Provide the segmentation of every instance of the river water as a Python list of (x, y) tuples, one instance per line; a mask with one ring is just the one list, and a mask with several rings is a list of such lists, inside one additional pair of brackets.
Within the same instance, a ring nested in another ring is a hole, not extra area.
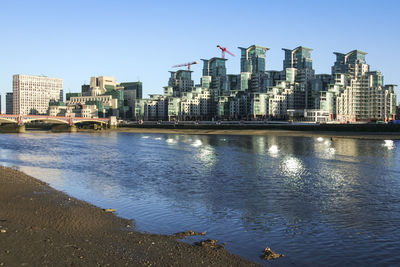
[[(0, 135), (0, 165), (13, 166), (26, 173), (49, 183), (52, 187), (104, 208), (116, 208), (119, 216), (134, 219), (138, 230), (147, 232), (169, 234), (185, 230), (206, 231), (206, 238), (216, 239), (224, 243), (229, 251), (255, 261), (272, 266), (313, 266), (317, 265), (336, 266), (374, 266), (400, 264), (400, 141), (316, 138), (312, 137), (201, 135), (113, 133), (92, 134), (84, 133), (67, 134), (33, 133)], [(267, 246), (279, 253), (284, 253), (285, 257), (267, 262), (260, 260), (261, 251)], [(191, 237), (188, 242), (196, 241), (199, 237)]]

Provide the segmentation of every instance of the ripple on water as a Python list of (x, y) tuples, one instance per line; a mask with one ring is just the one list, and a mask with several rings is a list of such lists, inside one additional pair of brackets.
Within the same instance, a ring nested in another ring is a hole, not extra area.
[(318, 265), (322, 262), (327, 266), (344, 265), (371, 266), (394, 265), (399, 262), (400, 232), (398, 228), (400, 220), (400, 174), (398, 141), (338, 139), (333, 142), (325, 138), (284, 137), (278, 136), (214, 136), (115, 133), (98, 135), (78, 134), (0, 135), (0, 165), (16, 165), (25, 172), (48, 182), (57, 189), (105, 208), (115, 208), (120, 216), (134, 219), (139, 230), (157, 233), (173, 233), (186, 230), (207, 231), (207, 237), (225, 242), (228, 250), (259, 262), (260, 252), (267, 246), (287, 256), (272, 263), (276, 265)]

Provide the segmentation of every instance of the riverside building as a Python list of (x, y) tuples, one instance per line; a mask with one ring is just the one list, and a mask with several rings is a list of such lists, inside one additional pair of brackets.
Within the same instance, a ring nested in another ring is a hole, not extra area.
[(7, 94), (6, 92), (6, 114), (13, 114), (13, 94), (12, 92), (8, 92)]
[(311, 48), (300, 46), (293, 49), (284, 49), (283, 71), (266, 70), (266, 53), (269, 49), (262, 46), (253, 45), (247, 48), (241, 48), (241, 74), (228, 74), (225, 66), (227, 59), (215, 57), (210, 59), (202, 59), (203, 65), (201, 81), (201, 85), (195, 85), (191, 77), (192, 71), (182, 70), (172, 72), (168, 85), (164, 90), (164, 95), (151, 95), (149, 99), (142, 99), (136, 107), (135, 114), (136, 118), (155, 120), (175, 119), (184, 120), (250, 119), (254, 120), (263, 119), (290, 119), (323, 122), (329, 121), (350, 122), (383, 120), (387, 121), (395, 119), (396, 109), (396, 95), (394, 91), (396, 85), (383, 85), (383, 75), (378, 71), (370, 71), (369, 66), (365, 60), (366, 53), (358, 50), (354, 50), (346, 54), (336, 53), (337, 59), (332, 68), (332, 74), (316, 74), (312, 66)]
[(152, 94), (146, 99), (142, 99), (142, 82), (117, 83), (114, 77), (107, 76), (91, 77), (90, 85), (82, 85), (82, 93), (67, 93), (67, 103), (52, 102), (49, 111), (51, 115), (94, 117), (102, 117), (115, 116), (121, 119), (136, 120), (261, 120), (267, 119), (282, 120), (301, 120), (317, 122), (337, 121), (342, 122), (370, 121), (381, 120), (389, 121), (395, 118), (396, 102), (395, 85), (385, 85), (380, 71), (371, 71), (365, 60), (365, 52), (354, 50), (346, 54), (335, 53), (337, 58), (332, 68), (332, 74), (316, 74), (312, 66), (311, 49), (300, 45), (293, 49), (284, 49), (283, 70), (266, 70), (268, 47), (252, 45), (247, 48), (239, 47), (241, 53), (240, 74), (227, 74), (226, 59), (217, 57), (203, 60), (201, 83), (196, 85), (192, 78), (192, 71), (186, 70), (171, 71), (169, 80), (163, 94)]
[(142, 82), (131, 82), (117, 83), (115, 78), (110, 76), (101, 76), (97, 77), (91, 77), (90, 84), (82, 84), (81, 93), (66, 93), (66, 102), (58, 101), (51, 101), (48, 111), (49, 115), (54, 116), (84, 117), (91, 118), (106, 117), (115, 116), (119, 118), (133, 120), (135, 117), (136, 104), (137, 105), (142, 96)]
[(337, 96), (336, 108), (337, 120), (341, 122), (349, 122), (375, 120), (391, 120), (395, 119), (396, 109), (396, 96), (394, 92), (396, 85), (384, 85), (383, 76), (380, 71), (370, 71), (370, 66), (366, 63), (365, 56), (367, 53), (358, 50), (354, 50), (346, 54), (338, 53), (334, 53), (337, 57), (331, 73), (336, 77), (340, 77), (339, 81), (342, 87)]
[(44, 76), (38, 76), (18, 74), (13, 76), (13, 114), (47, 114), (50, 101), (63, 101), (63, 80), (59, 78), (55, 78)]

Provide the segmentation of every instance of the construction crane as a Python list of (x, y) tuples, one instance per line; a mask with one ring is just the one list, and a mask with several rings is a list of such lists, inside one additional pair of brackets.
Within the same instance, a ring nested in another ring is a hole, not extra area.
[(193, 62), (181, 64), (176, 65), (172, 66), (173, 68), (178, 67), (180, 67), (187, 66), (189, 71), (191, 70), (191, 65), (198, 64), (198, 63), (197, 61), (193, 61)]
[(222, 58), (225, 58), (225, 53), (227, 53), (232, 56), (236, 56), (234, 54), (227, 50), (227, 48), (223, 47), (222, 47), (219, 45), (217, 45), (217, 49), (218, 47), (221, 51), (222, 53)]

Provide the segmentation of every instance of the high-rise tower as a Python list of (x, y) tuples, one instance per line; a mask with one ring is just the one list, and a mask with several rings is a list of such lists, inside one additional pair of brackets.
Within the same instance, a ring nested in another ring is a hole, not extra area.
[(238, 47), (241, 51), (241, 72), (260, 73), (261, 73), (265, 72), (266, 60), (266, 53), (269, 49), (270, 48), (254, 45), (253, 45), (247, 48)]
[(300, 85), (296, 91), (294, 92), (295, 96), (295, 109), (304, 109), (314, 108), (314, 103), (311, 82), (314, 78), (315, 72), (312, 67), (312, 63), (311, 54), (312, 49), (306, 47), (300, 46), (294, 49), (288, 49), (282, 48), (285, 52), (285, 57), (283, 61), (283, 71), (282, 75), (285, 80), (292, 82), (296, 82)]

